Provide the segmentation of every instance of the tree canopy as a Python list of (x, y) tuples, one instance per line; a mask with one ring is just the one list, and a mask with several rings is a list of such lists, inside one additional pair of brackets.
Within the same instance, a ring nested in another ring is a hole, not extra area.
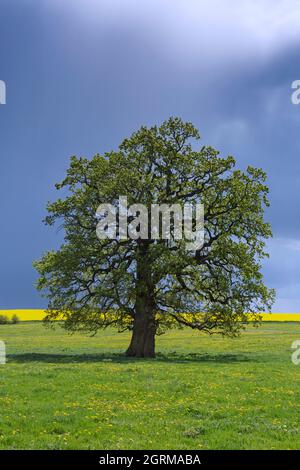
[[(189, 327), (212, 334), (217, 333), (235, 336), (248, 321), (259, 322), (259, 313), (270, 309), (274, 299), (274, 292), (265, 286), (261, 271), (262, 260), (266, 257), (265, 240), (272, 235), (270, 226), (264, 219), (265, 207), (269, 205), (267, 197), (266, 174), (260, 169), (249, 166), (245, 172), (237, 169), (233, 156), (221, 157), (218, 151), (208, 146), (198, 147), (199, 133), (191, 123), (184, 123), (180, 118), (171, 118), (160, 126), (142, 127), (122, 142), (118, 149), (102, 155), (96, 154), (92, 159), (72, 157), (65, 179), (56, 186), (58, 190), (67, 189), (67, 195), (48, 205), (48, 214), (45, 221), (49, 226), (59, 222), (64, 231), (64, 242), (59, 250), (47, 252), (35, 265), (39, 273), (38, 289), (43, 290), (49, 302), (46, 321), (61, 319), (67, 329), (95, 332), (100, 328), (115, 326), (121, 331), (127, 329), (132, 331), (132, 339), (127, 352), (128, 356), (146, 357), (155, 356), (155, 336), (173, 327)], [(200, 248), (193, 251), (186, 249), (186, 240), (147, 238), (108, 238), (99, 240), (96, 233), (97, 220), (96, 213), (99, 204), (109, 203), (117, 207), (119, 196), (126, 196), (129, 204), (143, 204), (148, 208), (153, 204), (195, 204), (201, 202), (204, 206), (204, 242)]]

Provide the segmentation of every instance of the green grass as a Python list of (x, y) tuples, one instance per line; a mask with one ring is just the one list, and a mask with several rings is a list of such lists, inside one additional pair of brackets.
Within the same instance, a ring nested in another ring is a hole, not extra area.
[(40, 323), (28, 323), (0, 326), (0, 339), (7, 343), (8, 363), (0, 366), (0, 449), (295, 449), (300, 448), (300, 398), (299, 377), (300, 367), (291, 362), (291, 342), (300, 338), (300, 323), (268, 323), (257, 329), (250, 328), (238, 339), (223, 339), (219, 337), (208, 337), (189, 330), (172, 332), (157, 338), (158, 357), (154, 360), (127, 360), (120, 354), (127, 346), (129, 335), (107, 330), (91, 338), (78, 334), (70, 336), (59, 328), (54, 331), (45, 329)]

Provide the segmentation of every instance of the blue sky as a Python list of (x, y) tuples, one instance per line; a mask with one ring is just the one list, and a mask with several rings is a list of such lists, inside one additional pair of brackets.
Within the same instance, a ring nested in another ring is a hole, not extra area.
[(0, 0), (0, 78), (7, 84), (7, 104), (0, 107), (0, 205), (1, 209), (0, 280), (0, 308), (38, 308), (46, 306), (33, 286), (36, 276), (31, 263), (46, 250), (57, 247), (61, 240), (61, 233), (42, 225), (46, 202), (58, 197), (53, 184), (63, 178), (70, 155), (88, 156), (116, 148), (120, 141), (141, 125), (159, 123), (171, 115), (177, 115), (192, 122), (199, 128), (203, 143), (215, 146), (224, 154), (233, 154), (242, 168), (250, 164), (262, 167), (268, 172), (271, 204), (267, 216), (272, 224), (274, 237), (269, 244), (270, 260), (265, 263), (264, 271), (267, 284), (277, 289), (277, 301), (273, 311), (286, 312), (300, 312), (300, 222), (299, 218), (300, 146), (300, 107), (291, 103), (291, 83), (300, 78), (300, 6), (298, 1), (262, 0), (258, 2), (247, 0), (138, 0)]

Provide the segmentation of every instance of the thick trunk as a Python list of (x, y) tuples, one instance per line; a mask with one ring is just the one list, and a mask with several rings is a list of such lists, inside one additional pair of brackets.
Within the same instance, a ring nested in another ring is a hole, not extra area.
[(151, 358), (155, 357), (155, 325), (154, 318), (151, 318), (146, 315), (140, 315), (135, 317), (132, 335), (131, 341), (129, 347), (126, 352), (126, 355), (130, 357), (140, 357)]
[(154, 288), (151, 276), (151, 264), (148, 258), (148, 248), (145, 243), (141, 243), (139, 250), (137, 261), (137, 270), (136, 293), (135, 312), (131, 342), (127, 351), (126, 350), (126, 355), (132, 357), (155, 357), (155, 336), (156, 332), (155, 315)]

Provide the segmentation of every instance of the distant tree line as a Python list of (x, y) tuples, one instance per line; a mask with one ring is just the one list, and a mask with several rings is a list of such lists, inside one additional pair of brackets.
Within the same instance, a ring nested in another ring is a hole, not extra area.
[(20, 320), (18, 316), (17, 315), (13, 315), (10, 320), (7, 316), (3, 315), (0, 315), (0, 325), (9, 324), (16, 324), (20, 322)]

